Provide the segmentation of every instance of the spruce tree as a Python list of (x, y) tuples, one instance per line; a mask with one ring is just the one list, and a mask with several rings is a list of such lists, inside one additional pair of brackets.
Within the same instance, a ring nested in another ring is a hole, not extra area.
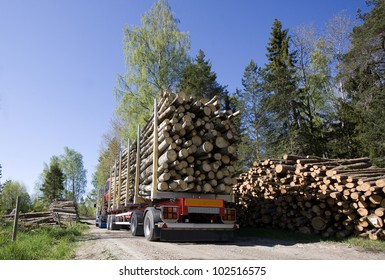
[(250, 147), (249, 155), (253, 161), (265, 157), (266, 149), (265, 143), (266, 119), (266, 112), (262, 101), (267, 97), (263, 89), (263, 82), (261, 73), (261, 69), (252, 59), (244, 70), (244, 74), (242, 80), (243, 89), (240, 93), (239, 97), (242, 102), (242, 111), (246, 112), (242, 116), (242, 129), (251, 144)]
[(343, 70), (341, 74), (348, 96), (349, 107), (354, 111), (354, 114), (349, 114), (349, 120), (356, 124), (353, 137), (358, 148), (357, 156), (369, 155), (377, 165), (385, 166), (385, 68), (385, 0), (377, 0), (367, 2), (374, 6), (368, 13), (361, 15), (363, 21), (362, 25), (354, 27), (352, 34), (352, 42), (350, 50), (345, 56), (343, 60)]
[(187, 65), (182, 74), (182, 77), (178, 87), (179, 90), (184, 92), (195, 99), (205, 98), (210, 99), (215, 96), (222, 96), (224, 93), (224, 88), (218, 84), (216, 80), (217, 78), (216, 73), (211, 70), (211, 65), (210, 61), (205, 59), (204, 51), (200, 50), (193, 62), (189, 61)]
[(42, 192), (45, 200), (50, 203), (54, 200), (62, 197), (64, 189), (64, 183), (65, 177), (64, 179), (64, 174), (59, 164), (59, 160), (57, 157), (53, 157), (50, 164), (49, 168), (45, 174), (44, 182), (43, 183), (40, 189)]
[(301, 118), (300, 114), (301, 106), (300, 98), (297, 86), (296, 70), (294, 66), (295, 60), (295, 53), (290, 52), (289, 47), (290, 38), (288, 34), (288, 30), (282, 29), (282, 25), (280, 21), (276, 19), (273, 24), (270, 40), (267, 47), (267, 56), (268, 62), (265, 66), (264, 73), (264, 88), (268, 95), (262, 102), (267, 111), (266, 116), (268, 123), (266, 126), (268, 129), (266, 136), (266, 150), (268, 156), (279, 157), (284, 153), (301, 153), (301, 141), (299, 133), (301, 124)]

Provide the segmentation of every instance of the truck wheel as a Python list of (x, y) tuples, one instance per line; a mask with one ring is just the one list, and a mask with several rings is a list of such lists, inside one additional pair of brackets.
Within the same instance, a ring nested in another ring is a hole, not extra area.
[(130, 229), (132, 236), (142, 236), (144, 235), (143, 222), (143, 212), (135, 211), (132, 214), (131, 218)]
[(160, 220), (160, 211), (157, 210), (153, 208), (149, 208), (145, 215), (143, 228), (144, 226), (144, 235), (147, 240), (152, 241), (159, 240), (160, 234), (159, 229), (155, 227), (155, 223), (159, 222)]
[(116, 220), (116, 219), (115, 215), (111, 215), (110, 218), (111, 216), (110, 221), (110, 229), (113, 230), (120, 230), (121, 226), (120, 228), (120, 225), (115, 224)]
[(107, 230), (111, 230), (111, 215), (108, 215), (107, 218)]

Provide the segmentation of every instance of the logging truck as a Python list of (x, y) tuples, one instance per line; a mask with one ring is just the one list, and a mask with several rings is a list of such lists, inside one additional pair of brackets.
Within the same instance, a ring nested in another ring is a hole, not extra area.
[(110, 230), (128, 229), (133, 236), (143, 236), (150, 241), (233, 241), (237, 228), (233, 189), (237, 179), (232, 177), (234, 160), (235, 144), (238, 140), (231, 119), (239, 113), (221, 111), (218, 99), (194, 101), (181, 93), (176, 94), (168, 91), (162, 94), (159, 104), (155, 101), (153, 117), (144, 127), (142, 132), (138, 126), (137, 139), (131, 144), (129, 140), (127, 148), (121, 151), (110, 171), (110, 176), (104, 189), (99, 190), (96, 215), (96, 226)]

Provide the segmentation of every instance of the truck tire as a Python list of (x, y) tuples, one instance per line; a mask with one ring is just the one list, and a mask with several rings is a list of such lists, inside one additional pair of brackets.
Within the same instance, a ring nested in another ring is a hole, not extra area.
[(120, 225), (115, 224), (116, 220), (116, 219), (115, 215), (111, 215), (110, 218), (111, 216), (110, 221), (110, 230), (119, 230), (121, 229)]
[(155, 223), (161, 221), (160, 216), (160, 211), (155, 209), (156, 208), (150, 207), (146, 212), (144, 219), (144, 225), (143, 223), (144, 231), (144, 235), (146, 239), (150, 241), (154, 241), (159, 240), (160, 236), (160, 231), (159, 229), (155, 227)]
[(107, 230), (111, 230), (111, 215), (108, 215), (107, 218)]
[(131, 220), (130, 229), (132, 236), (142, 236), (144, 235), (143, 220), (143, 212), (141, 211), (134, 211), (131, 216)]

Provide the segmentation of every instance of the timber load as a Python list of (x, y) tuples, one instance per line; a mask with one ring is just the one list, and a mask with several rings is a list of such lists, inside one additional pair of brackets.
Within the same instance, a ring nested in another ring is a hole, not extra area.
[(219, 194), (228, 195), (233, 193), (233, 186), (237, 183), (237, 179), (234, 175), (234, 162), (236, 158), (236, 144), (239, 139), (232, 120), (240, 113), (222, 110), (218, 98), (194, 100), (182, 92), (176, 93), (165, 91), (158, 102), (154, 106), (154, 113), (151, 118), (142, 129), (138, 129), (138, 139), (128, 145), (117, 157), (114, 165), (111, 169), (107, 193), (108, 208), (117, 209), (123, 207), (138, 197), (143, 201), (151, 199), (151, 193), (156, 192), (176, 193), (187, 192), (201, 194)]
[(327, 238), (344, 238), (350, 236), (360, 236), (372, 239), (385, 239), (385, 169), (373, 167), (369, 158), (343, 159), (330, 159), (308, 156), (285, 155), (282, 160), (264, 160), (256, 161), (247, 173), (241, 174), (234, 189), (236, 196), (240, 224), (244, 226), (268, 226), (314, 234), (319, 234)]

